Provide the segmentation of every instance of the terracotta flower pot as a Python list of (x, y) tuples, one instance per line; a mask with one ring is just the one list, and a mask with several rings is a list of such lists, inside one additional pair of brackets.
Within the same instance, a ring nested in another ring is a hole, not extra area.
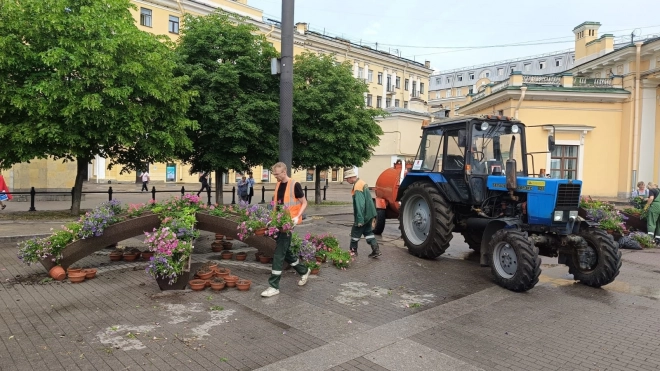
[(224, 239), (225, 235), (223, 234), (215, 234), (215, 237), (217, 241), (222, 241)]
[(221, 254), (221, 258), (227, 260), (232, 258), (233, 254), (233, 252), (229, 251), (223, 251)]
[(204, 273), (198, 271), (197, 273), (197, 277), (198, 275), (199, 279), (206, 280), (210, 279), (213, 275), (214, 274), (213, 271), (204, 272)]
[(204, 289), (206, 285), (206, 281), (204, 280), (199, 279), (195, 279), (188, 282), (188, 283), (191, 289), (195, 291), (200, 291)]
[(262, 254), (261, 252), (257, 251), (255, 254), (255, 261), (260, 261), (260, 257)]
[(215, 272), (218, 268), (218, 264), (216, 263), (211, 263), (213, 264), (209, 264), (208, 267), (212, 272)]
[(82, 273), (82, 268), (75, 268), (69, 267), (71, 268), (67, 268), (67, 274), (76, 273)]
[(266, 228), (260, 228), (256, 230), (255, 229), (254, 234), (257, 236), (264, 236), (267, 230)]
[(123, 255), (123, 259), (126, 261), (133, 261), (137, 259), (137, 254), (131, 253), (124, 253)]
[(66, 277), (66, 273), (62, 267), (58, 265), (50, 269), (49, 274), (54, 280), (61, 281), (65, 279)]
[(90, 268), (88, 269), (84, 269), (83, 271), (85, 274), (86, 279), (94, 279), (97, 273), (97, 269), (95, 268)]
[(216, 277), (220, 277), (224, 278), (228, 276), (231, 272), (230, 269), (226, 268), (218, 268), (215, 273)]
[(272, 258), (270, 256), (262, 255), (259, 258), (260, 262), (264, 264), (269, 264)]
[(236, 282), (236, 287), (241, 291), (245, 291), (249, 290), (251, 284), (251, 280), (241, 279), (237, 281)]
[(141, 256), (142, 260), (149, 261), (154, 254), (154, 252), (150, 251), (143, 251), (141, 254)]
[(216, 291), (218, 291), (223, 290), (226, 285), (226, 281), (225, 283), (224, 279), (220, 279), (216, 277), (215, 281), (214, 279), (210, 280), (210, 284), (212, 289)]
[(86, 274), (85, 273), (81, 271), (82, 272), (69, 273), (68, 277), (70, 282), (73, 283), (79, 283), (84, 281), (86, 276)]
[(215, 252), (220, 252), (224, 250), (223, 243), (221, 242), (216, 242), (218, 241), (211, 243), (212, 251)]
[(225, 277), (224, 278), (227, 287), (235, 287), (238, 280), (239, 279), (238, 276), (230, 275), (229, 275)]
[(205, 288), (211, 287), (211, 283), (209, 279), (203, 281), (205, 281)]
[(225, 240), (227, 241), (231, 241), (235, 239), (234, 238), (230, 236), (225, 236)]
[(233, 248), (233, 244), (230, 242), (225, 241), (225, 242), (222, 243), (222, 247), (226, 250), (229, 250)]
[(238, 252), (235, 257), (237, 261), (242, 261), (246, 260), (247, 256), (247, 253), (243, 252)]
[(119, 252), (113, 252), (109, 254), (109, 257), (111, 261), (121, 261), (123, 258), (123, 254)]
[(312, 268), (310, 273), (313, 275), (318, 275), (320, 271), (320, 269), (318, 268), (314, 268), (313, 270)]

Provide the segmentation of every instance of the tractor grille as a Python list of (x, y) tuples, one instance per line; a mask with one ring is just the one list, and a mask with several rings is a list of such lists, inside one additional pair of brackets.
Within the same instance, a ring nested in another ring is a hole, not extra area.
[(557, 197), (556, 207), (566, 207), (577, 208), (579, 205), (581, 188), (581, 184), (559, 184), (558, 190)]

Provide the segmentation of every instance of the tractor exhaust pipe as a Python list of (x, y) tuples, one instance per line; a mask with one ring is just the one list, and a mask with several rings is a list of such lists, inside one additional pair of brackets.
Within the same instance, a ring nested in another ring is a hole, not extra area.
[(512, 135), (509, 156), (506, 162), (506, 186), (508, 190), (511, 200), (518, 201), (518, 197), (514, 193), (517, 189), (517, 172), (516, 161), (514, 158), (515, 143), (516, 137)]

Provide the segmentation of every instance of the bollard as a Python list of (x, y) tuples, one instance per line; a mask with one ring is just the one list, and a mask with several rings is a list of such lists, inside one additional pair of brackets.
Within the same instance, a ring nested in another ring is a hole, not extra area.
[(155, 201), (156, 199), (156, 189), (154, 185), (152, 188), (152, 200)]
[(113, 191), (112, 187), (109, 187), (108, 192), (109, 197), (109, 201), (113, 200), (112, 199)]
[(211, 206), (212, 205), (211, 201), (212, 193), (210, 185), (207, 189), (208, 202), (208, 206)]
[(183, 197), (185, 194), (185, 186), (182, 186), (181, 191), (181, 196)]
[(326, 177), (325, 184), (326, 182), (325, 187), (327, 187), (329, 186), (329, 182), (327, 178)]
[(262, 191), (261, 189), (262, 197), (260, 204), (265, 204), (265, 190), (266, 192), (265, 186), (262, 186)]
[(31, 198), (29, 211), (36, 211), (36, 209), (34, 205), (35, 201), (36, 191), (34, 187), (31, 187), (30, 194), (30, 196)]
[(307, 186), (304, 187), (304, 191), (305, 199), (309, 198), (307, 196), (308, 191)]
[(327, 200), (326, 199), (326, 191), (328, 187), (327, 184), (325, 187), (324, 185), (323, 192), (323, 201)]
[(236, 204), (235, 199), (236, 191), (236, 187), (232, 187), (232, 200), (231, 204), (233, 205)]

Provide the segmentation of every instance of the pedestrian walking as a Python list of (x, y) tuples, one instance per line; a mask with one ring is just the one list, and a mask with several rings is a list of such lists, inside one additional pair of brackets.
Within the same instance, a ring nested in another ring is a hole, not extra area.
[(4, 178), (0, 173), (0, 210), (4, 210), (7, 205), (3, 202), (5, 202), (12, 199), (12, 195), (9, 193), (9, 189), (5, 182)]
[(150, 174), (147, 172), (149, 171), (143, 171), (141, 176), (142, 180), (142, 187), (141, 192), (146, 191), (148, 192), (149, 191), (147, 186), (150, 180)]
[(350, 251), (352, 255), (357, 256), (358, 243), (363, 235), (367, 241), (371, 246), (373, 252), (367, 256), (372, 258), (376, 258), (382, 255), (380, 251), (379, 246), (374, 234), (372, 225), (373, 219), (378, 215), (368, 187), (364, 181), (358, 178), (354, 169), (349, 169), (344, 171), (344, 178), (349, 184), (353, 184), (352, 194), (354, 221), (351, 231)]
[(197, 195), (198, 197), (206, 188), (207, 192), (211, 192), (208, 179), (208, 172), (205, 172), (200, 176), (199, 181), (201, 184), (201, 188)]
[[(277, 180), (274, 199), (275, 207), (287, 206), (295, 225), (302, 223), (302, 215), (308, 205), (301, 185), (287, 176), (287, 166), (282, 162), (278, 162), (271, 168), (272, 174)], [(304, 265), (300, 264), (298, 257), (293, 254), (291, 250), (291, 232), (287, 233), (279, 233), (276, 238), (276, 247), (273, 259), (272, 267), (272, 271), (268, 281), (270, 287), (261, 293), (261, 297), (270, 297), (279, 294), (279, 286), (284, 260), (291, 265), (301, 277), (298, 285), (302, 286), (306, 284), (311, 271)]]
[(654, 237), (656, 244), (660, 243), (660, 191), (655, 183), (648, 182), (649, 197), (646, 204), (643, 210), (648, 210), (647, 221), (647, 232), (649, 236)]
[(247, 200), (248, 204), (251, 204), (251, 201), (254, 194), (254, 189), (255, 181), (253, 177), (253, 173), (249, 171), (247, 180), (248, 184), (248, 191)]
[(248, 196), (248, 183), (245, 175), (243, 175), (241, 179), (237, 182), (237, 189), (239, 197), (241, 201), (247, 202)]

